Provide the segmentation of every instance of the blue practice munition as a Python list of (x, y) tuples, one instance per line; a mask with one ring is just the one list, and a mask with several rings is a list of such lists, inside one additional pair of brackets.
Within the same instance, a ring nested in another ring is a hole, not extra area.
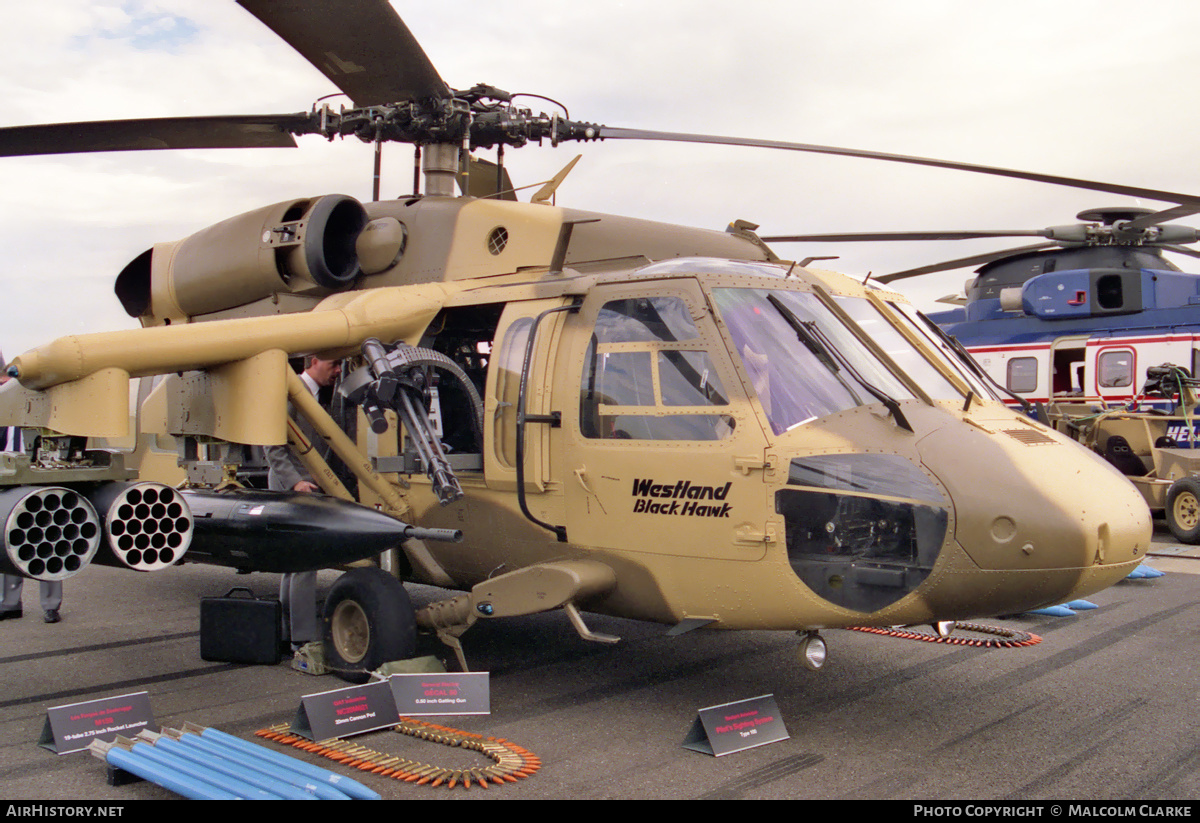
[(166, 788), (188, 799), (231, 800), (241, 799), (232, 793), (203, 781), (192, 778), (119, 746), (115, 743), (96, 740), (88, 747), (91, 753), (111, 766), (124, 770), (136, 776)]
[(262, 800), (275, 800), (282, 799), (280, 795), (265, 790), (244, 780), (239, 776), (226, 774), (216, 770), (210, 765), (202, 765), (167, 752), (159, 750), (149, 743), (118, 737), (118, 743), (133, 753), (182, 774), (231, 792), (239, 799)]
[(221, 759), (179, 742), (164, 735), (144, 730), (136, 738), (152, 745), (158, 750), (201, 765), (223, 774), (228, 774), (276, 795), (281, 799), (302, 800), (316, 800), (316, 796), (295, 785), (263, 773), (248, 769), (235, 762)]
[(310, 764), (225, 733), (210, 727), (204, 727), (188, 722), (183, 725), (185, 731), (250, 755), (261, 758), (285, 768), (290, 768), (314, 779), (324, 781), (356, 799), (380, 799), (381, 795), (368, 787), (353, 779)]
[(1063, 605), (1058, 605), (1030, 611), (1026, 613), (1049, 616), (1064, 617), (1075, 616), (1075, 612)]
[(192, 747), (212, 757), (225, 759), (247, 769), (252, 769), (292, 784), (322, 799), (335, 800), (350, 800), (350, 797), (327, 782), (315, 780), (294, 770), (279, 767), (263, 759), (255, 757), (228, 747), (221, 746), (209, 740), (202, 739), (197, 735), (164, 728), (162, 733), (177, 740), (182, 744)]

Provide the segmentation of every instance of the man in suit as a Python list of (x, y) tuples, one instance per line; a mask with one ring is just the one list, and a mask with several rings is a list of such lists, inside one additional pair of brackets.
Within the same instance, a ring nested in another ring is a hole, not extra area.
[[(309, 641), (321, 639), (316, 610), (316, 571), (282, 575), (280, 587), (280, 599), (283, 605), (287, 638), (295, 650)], [(271, 490), (316, 493), (321, 491), (303, 464), (288, 446), (268, 446), (265, 451), (269, 466), (268, 485)], [(300, 377), (314, 397), (318, 396), (321, 388), (332, 387), (341, 371), (341, 362), (337, 360), (324, 360), (310, 356)], [(328, 445), (311, 427), (305, 419), (297, 421), (302, 431), (323, 457), (328, 456)], [(289, 403), (289, 416), (295, 413)]]
[[(24, 577), (16, 575), (1, 575), (0, 580), (0, 621), (23, 617), (23, 610), (21, 602)], [(40, 604), (43, 611), (43, 620), (47, 623), (58, 623), (61, 619), (59, 611), (61, 607), (63, 586), (62, 581), (40, 581)], [(0, 451), (9, 452), (21, 452), (24, 447), (21, 428), (14, 427), (0, 427)], [(7, 366), (0, 352), (0, 386), (10, 379), (4, 370)]]

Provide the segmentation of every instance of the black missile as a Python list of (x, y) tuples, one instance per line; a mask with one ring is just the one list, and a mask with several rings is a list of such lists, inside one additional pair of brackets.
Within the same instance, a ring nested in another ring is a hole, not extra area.
[(238, 489), (228, 491), (182, 490), (193, 516), (193, 537), (185, 561), (233, 567), (245, 571), (290, 573), (336, 566), (371, 557), (413, 538), (458, 542), (462, 535), (458, 530), (417, 528), (381, 512), (351, 502), (316, 494)]

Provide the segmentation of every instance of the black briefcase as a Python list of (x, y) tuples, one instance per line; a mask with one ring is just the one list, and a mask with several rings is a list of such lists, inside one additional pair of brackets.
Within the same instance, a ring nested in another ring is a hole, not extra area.
[(200, 630), (201, 659), (211, 661), (275, 665), (280, 662), (282, 643), (282, 608), (279, 599), (256, 598), (250, 589), (236, 586), (223, 597), (206, 597), (201, 599)]

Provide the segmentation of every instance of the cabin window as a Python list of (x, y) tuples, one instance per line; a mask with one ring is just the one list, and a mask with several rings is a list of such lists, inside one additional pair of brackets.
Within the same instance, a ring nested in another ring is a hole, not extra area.
[(709, 352), (703, 348), (701, 338), (685, 302), (676, 296), (610, 300), (601, 308), (587, 352), (581, 388), (581, 432), (587, 438), (606, 439), (709, 441), (728, 437), (734, 429), (733, 417), (717, 412), (728, 405), (728, 397)]
[(1104, 351), (1097, 357), (1097, 369), (1099, 384), (1101, 388), (1123, 388), (1130, 387), (1133, 382), (1134, 354), (1131, 350)]
[(1010, 391), (1018, 393), (1030, 393), (1036, 391), (1038, 379), (1037, 373), (1038, 369), (1037, 359), (1033, 357), (1021, 357), (1008, 360), (1007, 369), (1006, 386)]

